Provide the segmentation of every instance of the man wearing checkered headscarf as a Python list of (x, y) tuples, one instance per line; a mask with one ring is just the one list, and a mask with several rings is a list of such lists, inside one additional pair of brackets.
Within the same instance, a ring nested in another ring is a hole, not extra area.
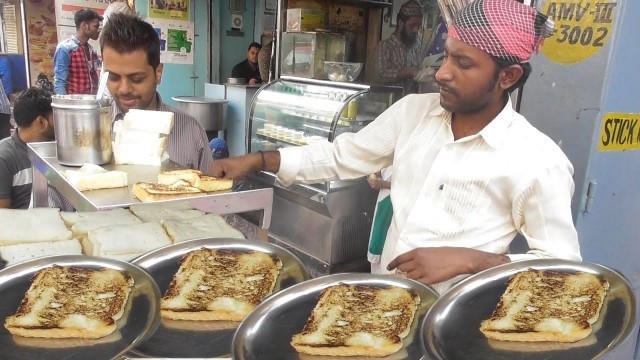
[(492, 0), (477, 0), (464, 7), (455, 17), (448, 29), (448, 36), (478, 48), (497, 58), (514, 63), (524, 63), (528, 62), (533, 53), (537, 52), (544, 38), (551, 35), (553, 28), (553, 22), (544, 15), (536, 11), (533, 7), (527, 6), (516, 1)]
[(390, 38), (381, 41), (376, 50), (376, 77), (375, 82), (387, 85), (402, 86), (404, 90), (405, 94), (416, 92), (417, 88), (417, 83), (413, 80), (417, 73), (426, 55), (426, 49), (418, 35), (422, 25), (423, 17), (422, 6), (417, 0), (409, 0), (401, 6), (396, 17), (396, 29)]

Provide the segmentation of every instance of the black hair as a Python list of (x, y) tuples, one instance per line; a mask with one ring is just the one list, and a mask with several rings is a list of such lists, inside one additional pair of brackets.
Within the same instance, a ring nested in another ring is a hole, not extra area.
[(92, 10), (88, 9), (81, 9), (74, 14), (74, 20), (76, 27), (76, 29), (79, 29), (81, 24), (84, 22), (88, 22), (97, 19), (102, 22), (103, 18), (102, 16), (101, 16), (96, 12)]
[(253, 47), (258, 48), (259, 51), (262, 47), (262, 45), (256, 42), (252, 42), (247, 49), (247, 51), (251, 51), (249, 50)]
[(42, 116), (45, 117), (52, 113), (51, 96), (46, 90), (34, 87), (31, 87), (20, 94), (16, 100), (13, 109), (14, 118), (17, 125), (24, 128), (29, 127), (38, 116)]
[(139, 49), (144, 49), (147, 55), (147, 62), (156, 70), (160, 63), (160, 40), (158, 34), (151, 24), (148, 23), (136, 15), (130, 15), (122, 13), (115, 13), (109, 16), (109, 20), (102, 30), (100, 38), (100, 47), (102, 52), (106, 46), (113, 48), (117, 53), (129, 53)]
[(532, 70), (532, 68), (529, 62), (523, 63), (515, 62), (502, 58), (492, 56), (493, 59), (497, 66), (495, 76), (497, 80), (500, 71), (505, 68), (512, 65), (518, 65), (523, 69), (523, 73), (516, 83), (515, 83), (505, 91), (512, 93), (515, 89), (519, 88), (525, 84)]

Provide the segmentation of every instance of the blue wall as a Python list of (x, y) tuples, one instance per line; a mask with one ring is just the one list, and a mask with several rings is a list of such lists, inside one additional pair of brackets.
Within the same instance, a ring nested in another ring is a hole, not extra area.
[[(207, 25), (208, 21), (206, 1), (200, 0), (192, 0), (191, 3), (190, 21), (195, 22), (194, 65), (178, 64), (164, 64), (164, 69), (161, 83), (158, 87), (158, 91), (165, 102), (175, 106), (175, 102), (171, 98), (175, 96), (204, 96), (204, 83), (208, 81), (208, 70), (207, 53), (209, 46), (207, 39)], [(136, 9), (143, 18), (148, 16), (148, 0), (135, 0)], [(213, 0), (213, 4), (217, 3), (217, 0)], [(190, 77), (197, 76), (195, 80)]]
[[(243, 28), (244, 36), (240, 37), (234, 36), (227, 36), (227, 30), (231, 30), (231, 18), (229, 8), (229, 0), (214, 0), (214, 4), (219, 3), (220, 19), (220, 70), (219, 77), (221, 83), (225, 83), (226, 79), (230, 77), (233, 66), (238, 63), (246, 59), (246, 54), (249, 44), (254, 41), (254, 16), (255, 12), (253, 0), (246, 0), (246, 9), (243, 15)], [(258, 38), (257, 42), (260, 42)]]

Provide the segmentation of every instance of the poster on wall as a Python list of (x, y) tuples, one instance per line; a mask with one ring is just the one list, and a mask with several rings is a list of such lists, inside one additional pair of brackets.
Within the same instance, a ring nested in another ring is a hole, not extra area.
[(188, 21), (189, 19), (189, 0), (149, 0), (149, 18), (168, 19)]
[(54, 16), (54, 0), (41, 0), (39, 1), (25, 1), (24, 5), (25, 9), (25, 23), (27, 35), (27, 40), (26, 49), (28, 54), (30, 79), (31, 85), (37, 85), (39, 75), (41, 79), (44, 77), (53, 83), (53, 57), (58, 40), (56, 25), (56, 20)]
[(160, 37), (161, 49), (161, 62), (165, 64), (169, 63), (178, 64), (193, 64), (194, 40), (194, 24), (188, 21), (164, 20), (152, 18), (146, 19), (154, 28)]

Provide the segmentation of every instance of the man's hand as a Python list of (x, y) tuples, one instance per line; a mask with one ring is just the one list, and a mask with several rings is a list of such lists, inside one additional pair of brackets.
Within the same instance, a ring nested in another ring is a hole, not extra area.
[(407, 274), (408, 278), (416, 280), (426, 284), (433, 284), (448, 280), (458, 275), (467, 274), (472, 274), (510, 261), (507, 256), (479, 251), (479, 250), (457, 247), (436, 247), (432, 248), (417, 248), (401, 255), (396, 258), (387, 266), (387, 270), (391, 271), (395, 269)]
[(256, 84), (257, 80), (254, 78), (253, 78), (249, 80), (249, 84), (251, 85)]
[(250, 154), (240, 157), (214, 160), (208, 174), (214, 177), (230, 179), (236, 179), (241, 178), (261, 168), (261, 159), (260, 154)]

